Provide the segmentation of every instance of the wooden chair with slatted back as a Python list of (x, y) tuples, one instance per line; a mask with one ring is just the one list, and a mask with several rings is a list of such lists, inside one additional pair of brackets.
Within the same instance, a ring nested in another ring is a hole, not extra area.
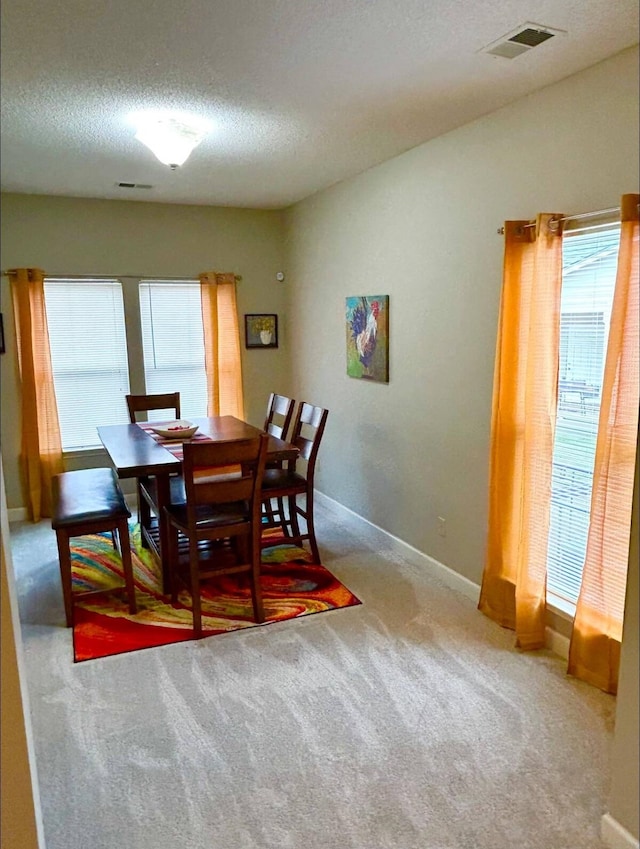
[[(280, 439), (286, 440), (293, 415), (295, 404), (294, 399), (275, 393), (271, 393), (268, 400), (267, 411), (263, 427), (264, 431)], [(263, 502), (262, 509), (267, 521), (272, 523), (276, 520), (272, 501), (268, 501)], [(268, 461), (266, 468), (282, 468), (282, 461)], [(282, 512), (284, 508), (281, 500), (277, 505), (276, 510)]]
[[(299, 456), (297, 461), (288, 461), (283, 468), (269, 468), (265, 470), (262, 486), (262, 496), (263, 504), (269, 503), (269, 510), (263, 512), (262, 522), (263, 528), (279, 528), (288, 542), (300, 544), (308, 540), (315, 563), (320, 563), (320, 559), (314, 524), (314, 475), (318, 452), (328, 416), (329, 410), (300, 401), (289, 441), (299, 448)], [(306, 461), (306, 473), (302, 474), (297, 466), (298, 461)], [(305, 520), (306, 531), (302, 530), (299, 519)], [(263, 546), (273, 544), (263, 540)], [(274, 500), (279, 507), (274, 509)], [(304, 506), (300, 497), (304, 496)], [(283, 509), (286, 502), (287, 510)]]
[[(139, 414), (147, 414), (151, 411), (173, 411), (175, 419), (179, 419), (181, 407), (179, 392), (142, 395), (126, 394), (126, 402), (131, 423), (136, 424)], [(142, 531), (141, 535), (142, 545), (147, 546), (144, 530), (149, 532), (156, 512), (157, 499), (155, 489), (155, 478), (146, 476), (137, 479), (137, 488), (138, 520)], [(170, 482), (172, 503), (185, 503), (184, 483), (182, 476), (172, 476)]]
[[(262, 482), (269, 436), (264, 432), (255, 438), (225, 442), (184, 443), (183, 470), (186, 494), (186, 505), (169, 505), (165, 510), (170, 529), (168, 556), (171, 568), (171, 592), (173, 604), (177, 602), (180, 585), (185, 586), (191, 594), (194, 636), (202, 637), (202, 589), (208, 580), (223, 575), (246, 573), (249, 578), (255, 622), (264, 622), (264, 612), (260, 585), (261, 537), (260, 502)], [(226, 473), (214, 474), (214, 467), (223, 467)], [(236, 467), (236, 471), (228, 472), (229, 467)]]
[(131, 423), (136, 423), (138, 413), (148, 413), (149, 411), (166, 410), (173, 410), (175, 415), (175, 420), (180, 418), (180, 392), (173, 392), (169, 393), (137, 395), (132, 394), (126, 395), (126, 401)]

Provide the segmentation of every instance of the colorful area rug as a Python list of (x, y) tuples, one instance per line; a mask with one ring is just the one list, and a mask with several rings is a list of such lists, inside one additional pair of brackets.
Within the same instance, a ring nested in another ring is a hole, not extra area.
[[(139, 525), (130, 527), (138, 612), (134, 615), (129, 614), (127, 602), (122, 595), (111, 593), (78, 600), (75, 605), (73, 634), (74, 660), (78, 662), (193, 639), (190, 597), (186, 591), (180, 595), (176, 607), (164, 600), (160, 592), (160, 569), (155, 560), (140, 544)], [(360, 604), (359, 600), (322, 565), (312, 563), (310, 554), (303, 549), (283, 543), (263, 549), (261, 578), (266, 624)], [(253, 612), (249, 584), (244, 575), (230, 575), (211, 580), (203, 589), (203, 628), (205, 637), (251, 627), (259, 627), (252, 619)], [(110, 535), (98, 534), (72, 539), (72, 565), (74, 590), (107, 589), (123, 584), (121, 559), (111, 544)]]

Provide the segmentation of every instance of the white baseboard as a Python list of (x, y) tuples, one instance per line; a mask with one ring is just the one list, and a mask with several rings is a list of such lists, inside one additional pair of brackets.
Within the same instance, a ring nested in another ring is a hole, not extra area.
[(478, 585), (421, 551), (398, 538), (336, 501), (318, 491), (314, 491), (314, 498), (324, 506), (339, 513), (345, 514), (382, 534), (391, 542), (392, 548), (413, 564), (426, 567), (447, 586), (461, 593), (477, 603), (480, 590)]
[(545, 628), (545, 639), (546, 647), (554, 653), (568, 661), (569, 653), (570, 639), (549, 627)]
[[(7, 510), (8, 518), (9, 523), (28, 520), (28, 513), (26, 507), (20, 507), (18, 508), (11, 508)], [(129, 508), (135, 516), (137, 510), (137, 503), (136, 494), (125, 493), (125, 500)]]
[(609, 813), (602, 815), (601, 822), (601, 834), (602, 840), (609, 849), (639, 849), (640, 845), (638, 839), (636, 838), (615, 820)]
[(11, 508), (7, 510), (8, 518), (9, 523), (14, 522), (28, 520), (28, 513), (26, 507), (20, 507), (18, 508)]
[[(318, 503), (335, 512), (345, 514), (384, 535), (392, 544), (392, 548), (415, 565), (426, 567), (432, 574), (448, 587), (459, 592), (477, 604), (480, 592), (480, 586), (449, 567), (391, 534), (333, 499), (314, 489), (314, 497)], [(569, 649), (569, 639), (547, 626), (546, 631), (546, 648), (563, 658), (567, 660)]]

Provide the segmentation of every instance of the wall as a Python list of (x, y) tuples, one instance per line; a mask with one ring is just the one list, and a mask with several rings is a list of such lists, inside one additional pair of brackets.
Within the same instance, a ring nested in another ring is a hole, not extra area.
[[(1, 200), (0, 233), (2, 269), (25, 266), (39, 267), (52, 274), (98, 274), (120, 276), (162, 276), (193, 277), (205, 270), (231, 271), (243, 277), (237, 288), (240, 317), (246, 312), (279, 313), (279, 349), (242, 350), (247, 419), (262, 425), (269, 391), (287, 391), (288, 329), (283, 311), (285, 287), (274, 278), (282, 266), (281, 212), (262, 211), (5, 194)], [(7, 353), (0, 357), (2, 404), (0, 419), (8, 508), (16, 508), (24, 504), (18, 469), (20, 411), (10, 294), (7, 278), (2, 278), (1, 302), (4, 318)], [(97, 465), (94, 456), (87, 463)]]
[[(302, 202), (286, 212), (287, 311), (291, 332), (293, 394), (330, 409), (316, 481), (321, 491), (478, 584), (482, 576), (486, 530), (490, 410), (504, 240), (495, 232), (505, 219), (528, 219), (540, 211), (573, 213), (617, 206), (622, 193), (638, 191), (638, 52), (636, 48), (426, 144)], [(386, 385), (346, 377), (344, 296), (387, 293), (390, 297), (390, 383)], [(437, 534), (437, 516), (446, 518), (447, 537)]]
[[(287, 211), (285, 220), (287, 288), (293, 395), (330, 408), (330, 414), (318, 462), (317, 489), (478, 584), (485, 554), (490, 411), (503, 247), (496, 230), (504, 220), (530, 218), (540, 211), (575, 213), (617, 206), (622, 193), (638, 191), (639, 163), (638, 90), (638, 48), (634, 48), (308, 199)], [(635, 666), (626, 660), (621, 676), (611, 813), (637, 840), (637, 698), (638, 678), (637, 651), (638, 599), (628, 607), (625, 633), (635, 634), (635, 649), (624, 646), (625, 658), (635, 653)], [(390, 384), (354, 380), (346, 376), (344, 297), (363, 294), (390, 295)], [(437, 516), (446, 517), (447, 537), (437, 535)], [(637, 563), (631, 565), (631, 588), (637, 587)]]

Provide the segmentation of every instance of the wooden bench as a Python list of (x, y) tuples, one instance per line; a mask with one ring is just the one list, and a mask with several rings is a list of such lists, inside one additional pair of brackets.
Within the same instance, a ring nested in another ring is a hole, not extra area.
[[(53, 477), (53, 508), (52, 527), (56, 533), (67, 627), (73, 625), (73, 599), (81, 593), (73, 591), (70, 543), (70, 538), (109, 531), (112, 536), (114, 548), (118, 550), (122, 560), (125, 583), (123, 587), (115, 587), (116, 591), (126, 590), (131, 614), (137, 613), (128, 524), (131, 514), (127, 506), (114, 471), (110, 467), (66, 472)], [(82, 591), (82, 597), (115, 591), (110, 589)]]

